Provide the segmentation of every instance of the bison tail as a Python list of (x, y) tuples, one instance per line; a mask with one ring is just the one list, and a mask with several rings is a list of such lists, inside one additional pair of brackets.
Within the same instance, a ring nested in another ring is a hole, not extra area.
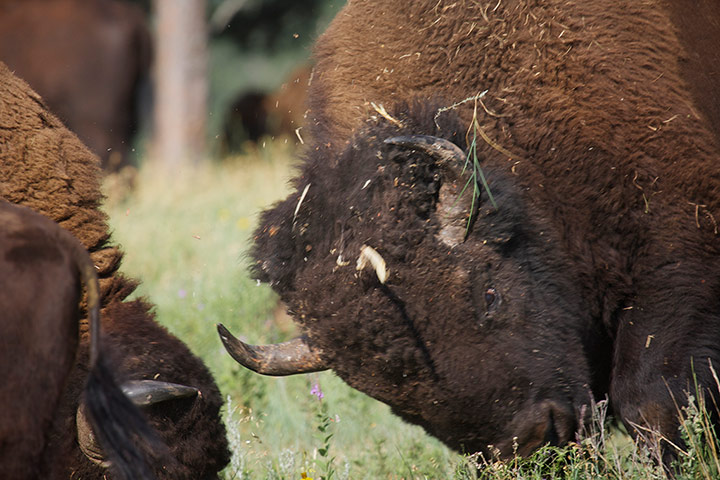
[(73, 242), (75, 255), (82, 280), (87, 290), (87, 302), (90, 324), (90, 362), (91, 368), (86, 382), (84, 405), (79, 408), (78, 414), (86, 415), (92, 428), (90, 435), (93, 439), (92, 446), (83, 448), (84, 453), (99, 463), (108, 464), (115, 477), (124, 480), (151, 480), (155, 478), (153, 465), (158, 466), (158, 470), (173, 463), (169, 450), (149, 425), (140, 410), (123, 392), (116, 382), (100, 347), (100, 308), (101, 304), (99, 284), (94, 265), (85, 249), (77, 242)]
[(120, 389), (105, 361), (104, 356), (100, 355), (89, 374), (85, 392), (85, 407), (90, 423), (95, 427), (93, 431), (115, 477), (124, 480), (150, 480), (156, 478), (150, 465), (167, 465), (169, 450), (148, 424), (140, 411)]

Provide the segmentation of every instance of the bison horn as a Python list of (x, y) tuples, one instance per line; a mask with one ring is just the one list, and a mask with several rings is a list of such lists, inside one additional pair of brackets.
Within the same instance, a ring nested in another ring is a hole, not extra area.
[(461, 169), (465, 164), (467, 156), (458, 146), (446, 139), (438, 137), (426, 135), (410, 135), (408, 136), (399, 136), (387, 138), (384, 143), (398, 146), (423, 152), (439, 160), (441, 164), (453, 165), (454, 164), (459, 165)]
[(200, 391), (196, 388), (179, 384), (149, 380), (132, 380), (124, 383), (121, 387), (126, 396), (128, 396), (135, 405), (143, 407), (171, 400), (200, 395)]
[[(474, 213), (477, 207), (474, 203), (474, 188), (471, 170), (467, 168), (467, 156), (457, 145), (445, 139), (437, 137), (424, 135), (412, 135), (387, 138), (384, 143), (398, 146), (422, 152), (438, 160), (443, 176), (436, 209), (439, 215), (441, 227), (438, 235), (440, 240), (451, 248), (461, 243), (465, 240), (474, 219)], [(470, 191), (464, 192), (468, 186)]]
[[(200, 395), (200, 391), (193, 387), (172, 383), (149, 380), (136, 380), (126, 382), (120, 387), (136, 406), (148, 406), (170, 400)], [(85, 413), (85, 405), (82, 401), (76, 412), (76, 422), (78, 441), (81, 450), (90, 461), (104, 467), (108, 466), (105, 455), (97, 440)]]
[(284, 343), (268, 345), (249, 345), (236, 338), (220, 323), (217, 328), (223, 344), (230, 355), (239, 363), (245, 367), (257, 373), (273, 376), (282, 376), (326, 370), (329, 368), (321, 358), (321, 352), (310, 347), (305, 336), (299, 337)]

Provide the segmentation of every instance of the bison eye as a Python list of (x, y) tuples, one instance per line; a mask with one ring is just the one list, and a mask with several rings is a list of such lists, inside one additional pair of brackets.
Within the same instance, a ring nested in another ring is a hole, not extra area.
[(485, 292), (485, 299), (488, 312), (492, 311), (496, 308), (499, 303), (499, 295), (494, 287), (489, 287)]

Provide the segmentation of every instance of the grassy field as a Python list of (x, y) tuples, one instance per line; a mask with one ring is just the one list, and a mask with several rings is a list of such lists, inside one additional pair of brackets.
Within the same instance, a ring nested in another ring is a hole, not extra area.
[[(296, 333), (291, 322), (277, 311), (277, 299), (267, 285), (260, 285), (248, 275), (246, 253), (259, 211), (287, 195), (287, 181), (292, 173), (292, 153), (283, 143), (270, 144), (250, 154), (169, 176), (149, 167), (141, 170), (130, 193), (106, 181), (107, 206), (115, 241), (125, 247), (124, 272), (144, 281), (137, 294), (155, 302), (158, 320), (207, 362), (227, 400), (225, 415), (234, 457), (224, 474), (226, 479), (350, 479), (569, 479), (656, 479), (665, 477), (646, 448), (636, 446), (622, 433), (608, 434), (602, 415), (586, 440), (564, 449), (545, 448), (529, 459), (504, 462), (456, 455), (417, 427), (407, 425), (392, 415), (387, 407), (350, 388), (330, 372), (282, 378), (263, 377), (242, 369), (224, 351), (214, 325), (223, 322), (233, 333), (255, 344), (288, 340)], [(715, 437), (702, 413), (695, 413), (687, 420), (688, 455), (681, 455), (679, 478), (720, 478)], [(485, 466), (478, 472), (476, 463)]]

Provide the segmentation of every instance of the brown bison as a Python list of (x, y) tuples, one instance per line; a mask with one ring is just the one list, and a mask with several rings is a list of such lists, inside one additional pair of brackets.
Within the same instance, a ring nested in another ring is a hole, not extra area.
[(284, 137), (290, 141), (298, 144), (301, 137), (300, 132), (305, 123), (307, 93), (311, 78), (311, 68), (307, 64), (297, 68), (288, 76), (288, 80), (279, 87), (276, 91), (269, 93), (254, 91), (245, 92), (232, 103), (226, 115), (224, 126), (224, 147), (229, 151), (240, 151), (245, 141), (256, 142), (267, 136), (274, 138)]
[[(118, 272), (122, 252), (110, 242), (106, 216), (100, 209), (100, 162), (46, 107), (41, 98), (0, 63), (0, 197), (13, 203), (27, 206), (53, 220), (72, 233), (88, 249), (98, 276), (102, 299), (103, 331), (102, 340), (109, 352), (118, 382), (123, 383), (144, 380), (157, 380), (191, 387), (192, 396), (172, 397), (161, 403), (143, 407), (147, 420), (168, 447), (173, 460), (155, 473), (158, 478), (177, 479), (213, 479), (229, 460), (224, 427), (220, 418), (222, 399), (211, 375), (200, 359), (194, 356), (183, 343), (154, 321), (150, 305), (142, 300), (124, 301), (137, 284)], [(81, 338), (78, 353), (52, 418), (44, 432), (42, 460), (37, 467), (41, 478), (66, 479), (74, 475), (78, 478), (101, 479), (108, 474), (100, 451), (78, 445), (89, 433), (76, 426), (76, 418), (89, 368), (87, 324), (84, 320), (80, 326)]]
[(390, 405), (394, 412), (463, 452), (485, 451), (492, 444), (504, 455), (528, 453), (547, 442), (558, 446), (574, 439), (588, 417), (591, 401), (608, 396), (615, 413), (629, 428), (651, 426), (671, 441), (678, 441), (677, 403), (683, 405), (695, 379), (704, 394), (717, 390), (710, 365), (720, 365), (720, 128), (720, 2), (507, 0), (488, 2), (420, 0), (399, 6), (388, 0), (349, 2), (314, 47), (316, 66), (309, 94), (311, 147), (295, 183), (296, 193), (263, 214), (254, 245), (255, 273), (276, 289), (303, 330), (303, 336), (285, 345), (253, 346), (238, 342), (220, 325), (222, 339), (235, 359), (259, 372), (279, 375), (331, 368), (354, 387)]
[[(40, 478), (39, 470), (45, 454), (45, 435), (51, 424), (66, 381), (75, 359), (78, 337), (80, 291), (78, 287), (80, 278), (87, 287), (91, 337), (90, 344), (92, 369), (87, 377), (85, 400), (81, 416), (85, 428), (100, 437), (113, 467), (120, 477), (130, 479), (153, 478), (145, 456), (132, 442), (139, 440), (154, 441), (156, 451), (160, 448), (143, 418), (114, 382), (99, 344), (99, 288), (94, 267), (84, 247), (67, 232), (51, 221), (27, 208), (12, 204), (0, 199), (0, 283), (0, 308), (2, 312), (0, 362), (3, 366), (3, 379), (0, 394), (2, 409), (0, 414), (0, 477), (6, 480)], [(145, 391), (158, 392), (160, 384), (150, 381), (154, 385), (140, 384)], [(98, 448), (98, 443), (81, 442), (81, 446)], [(85, 417), (86, 410), (96, 427), (91, 427)]]
[(50, 108), (93, 152), (101, 157), (104, 169), (112, 171), (128, 164), (132, 138), (138, 127), (138, 106), (141, 89), (148, 90), (148, 77), (150, 65), (151, 37), (144, 15), (140, 8), (126, 1), (106, 0), (0, 0), (0, 60), (7, 64), (14, 73), (27, 81), (44, 99)]

